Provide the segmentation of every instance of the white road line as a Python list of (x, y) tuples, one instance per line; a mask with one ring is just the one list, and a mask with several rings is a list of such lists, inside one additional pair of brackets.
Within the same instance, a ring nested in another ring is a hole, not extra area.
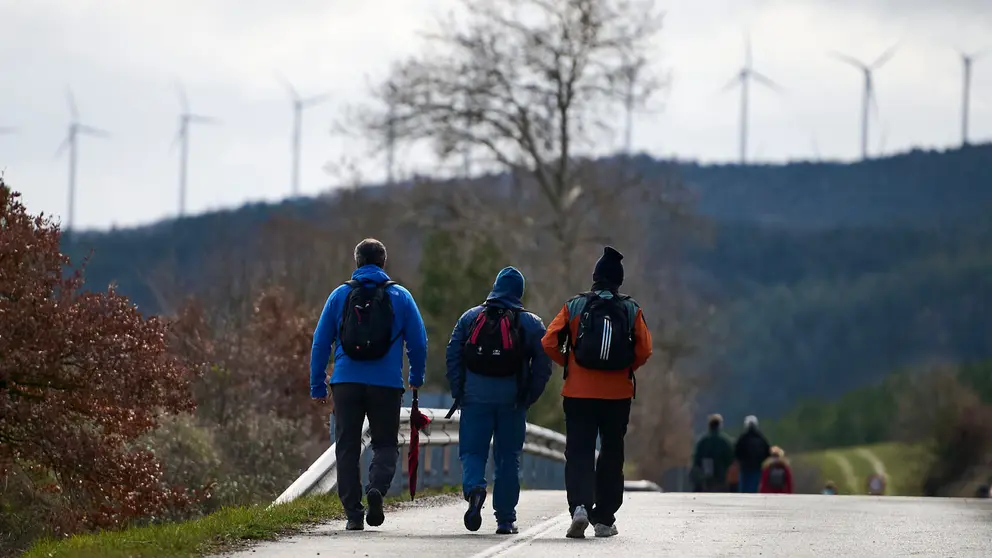
[(510, 539), (474, 555), (470, 558), (488, 558), (496, 556), (504, 556), (509, 554), (530, 542), (544, 535), (557, 528), (563, 528), (565, 523), (571, 520), (569, 513), (565, 512), (541, 523), (517, 535)]

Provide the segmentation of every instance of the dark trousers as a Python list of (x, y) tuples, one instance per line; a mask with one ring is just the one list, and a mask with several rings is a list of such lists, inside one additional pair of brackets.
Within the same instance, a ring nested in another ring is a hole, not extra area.
[[(395, 473), (399, 454), (398, 437), (400, 409), (403, 393), (402, 389), (353, 383), (331, 384), (334, 407), (335, 426), (334, 430), (337, 467), (337, 487), (340, 500), (349, 519), (362, 519), (365, 511), (362, 502), (363, 494), (373, 488), (385, 495), (388, 491)], [(362, 448), (363, 428), (366, 417), (368, 418), (373, 455), (369, 471), (369, 484), (366, 491), (362, 491), (360, 463)]]
[[(580, 505), (585, 507), (593, 524), (614, 525), (615, 515), (622, 504), (624, 493), (624, 440), (630, 416), (631, 399), (616, 400), (564, 398), (563, 404), (566, 421), (566, 457), (565, 472), (567, 497), (570, 513), (574, 513), (575, 508)], [(597, 435), (600, 439), (600, 453), (597, 459), (595, 454)]]

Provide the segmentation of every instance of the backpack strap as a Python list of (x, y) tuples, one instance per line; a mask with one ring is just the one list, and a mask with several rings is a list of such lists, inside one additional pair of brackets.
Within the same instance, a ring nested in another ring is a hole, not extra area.
[(558, 346), (564, 348), (563, 352), (565, 363), (563, 367), (563, 379), (567, 379), (568, 375), (568, 364), (570, 357), (572, 343), (571, 334), (571, 321), (574, 316), (579, 316), (585, 308), (590, 299), (597, 296), (595, 292), (588, 291), (579, 294), (570, 299), (566, 302), (566, 306), (568, 315), (565, 326), (559, 331), (558, 338)]

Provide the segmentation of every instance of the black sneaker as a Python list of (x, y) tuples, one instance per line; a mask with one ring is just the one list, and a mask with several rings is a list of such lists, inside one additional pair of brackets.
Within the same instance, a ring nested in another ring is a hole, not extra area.
[(519, 532), (517, 526), (512, 521), (507, 523), (498, 523), (496, 531), (496, 535), (503, 535), (518, 534)]
[(482, 515), (481, 513), (487, 494), (484, 489), (477, 489), (470, 494), (468, 500), (468, 508), (464, 516), (464, 526), (470, 531), (477, 531), (481, 528), (482, 520)]
[(364, 521), (361, 519), (348, 519), (346, 525), (346, 531), (360, 531), (364, 530)]
[(366, 520), (369, 525), (375, 527), (382, 525), (384, 521), (383, 498), (382, 494), (376, 489), (371, 489), (367, 492), (366, 497), (368, 508), (366, 514)]

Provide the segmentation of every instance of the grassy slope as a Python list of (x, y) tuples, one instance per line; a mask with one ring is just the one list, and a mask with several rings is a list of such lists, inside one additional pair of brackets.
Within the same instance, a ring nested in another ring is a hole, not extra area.
[[(205, 517), (181, 523), (168, 523), (93, 534), (79, 535), (60, 541), (49, 540), (35, 543), (23, 558), (52, 558), (57, 557), (90, 558), (173, 558), (202, 556), (241, 546), (254, 541), (271, 540), (314, 524), (343, 519), (343, 510), (336, 496), (325, 495), (304, 498), (267, 509), (267, 505), (227, 508)], [(393, 504), (406, 498), (390, 499)], [(435, 495), (440, 491), (424, 491)]]
[[(858, 450), (869, 450), (884, 464), (887, 484), (886, 494), (896, 496), (914, 496), (920, 494), (920, 480), (929, 460), (929, 456), (924, 448), (898, 443), (884, 443), (871, 445), (834, 449), (807, 453), (799, 455), (795, 459), (819, 468), (823, 479), (834, 481), (842, 494), (866, 494), (867, 476), (874, 472), (873, 464)], [(832, 454), (846, 460), (850, 465), (853, 478), (849, 478)]]

